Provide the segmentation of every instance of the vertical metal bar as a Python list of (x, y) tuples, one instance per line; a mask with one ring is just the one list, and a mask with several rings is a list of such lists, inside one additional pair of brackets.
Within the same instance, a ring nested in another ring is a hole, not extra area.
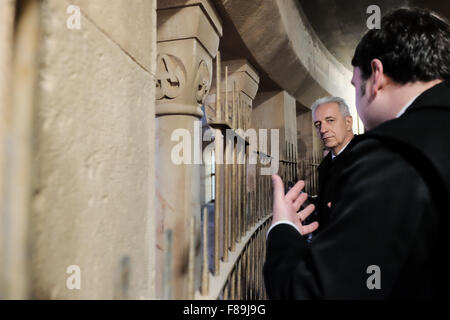
[[(242, 235), (241, 224), (242, 218), (241, 220), (242, 210), (242, 165), (240, 164), (242, 159), (242, 151), (240, 147), (242, 146), (242, 142), (239, 137), (238, 140), (238, 154), (238, 172), (237, 195), (238, 193), (237, 202), (238, 209), (237, 224), (237, 232), (238, 234), (237, 241), (240, 242)], [(237, 99), (237, 129), (240, 129), (241, 106), (240, 95), (238, 92)]]
[[(224, 208), (224, 216), (223, 247), (223, 261), (228, 262), (229, 238), (229, 228), (230, 202), (229, 204), (230, 196), (230, 178), (229, 165), (225, 161), (224, 168)], [(225, 160), (229, 159), (229, 139), (227, 139), (225, 134), (224, 138), (225, 140)]]
[(259, 221), (263, 215), (263, 176), (260, 175), (259, 178), (259, 186), (258, 184), (259, 190), (259, 204), (258, 221)]
[[(231, 142), (232, 150), (233, 157), (232, 166), (232, 176), (231, 197), (231, 201), (232, 211), (230, 216), (231, 228), (231, 251), (235, 251), (236, 247), (236, 216), (237, 212), (236, 199), (237, 170), (236, 171), (237, 149), (237, 144), (233, 136), (233, 141)], [(235, 127), (236, 118), (235, 101), (235, 82), (233, 82), (232, 95), (232, 124), (233, 130)]]
[(209, 290), (209, 285), (208, 270), (209, 266), (208, 261), (208, 211), (206, 205), (203, 210), (203, 255), (202, 272), (202, 276), (201, 291), (202, 295), (207, 295)]
[(256, 192), (255, 199), (255, 215), (254, 222), (257, 223), (258, 219), (259, 221), (260, 200), (260, 179), (259, 174), (260, 170), (260, 166), (259, 162), (260, 160), (259, 155), (257, 159), (256, 170), (255, 178), (256, 182), (255, 191)]
[[(263, 260), (265, 259), (266, 255), (266, 243), (264, 240), (263, 245)], [(267, 299), (267, 292), (265, 288), (265, 284), (263, 280), (263, 298), (266, 299)], [(264, 236), (267, 232), (269, 224), (266, 222), (264, 227), (263, 236), (264, 238)]]
[(291, 156), (290, 151), (290, 144), (288, 141), (287, 145), (288, 149), (287, 150), (288, 152), (287, 157), (288, 163), (287, 161), (288, 171), (288, 180), (291, 181), (292, 181), (290, 161), (291, 160), (290, 157)]
[(249, 192), (248, 195), (248, 225), (248, 229), (251, 229), (252, 224), (253, 226), (252, 215), (252, 193), (254, 192)]
[(248, 228), (247, 214), (248, 214), (247, 202), (248, 198), (247, 185), (247, 147), (244, 143), (244, 150), (243, 179), (243, 234), (245, 235)]
[(254, 299), (257, 299), (257, 276), (258, 278), (257, 269), (258, 262), (257, 259), (257, 240), (256, 233), (255, 236), (253, 238), (253, 253), (254, 273), (253, 282), (254, 294)]
[(189, 250), (188, 271), (188, 299), (194, 299), (195, 290), (194, 285), (195, 256), (195, 228), (194, 230), (195, 224), (195, 216), (191, 216), (189, 232)]
[(292, 181), (291, 168), (291, 145), (288, 141), (287, 145), (288, 143), (288, 160), (287, 164), (289, 169), (288, 168), (289, 176), (289, 181), (293, 182)]
[(269, 189), (268, 193), (269, 191), (268, 198), (269, 208), (269, 212), (273, 212), (273, 208), (272, 204), (273, 196), (272, 186), (272, 182), (270, 177), (268, 177), (269, 185)]
[(296, 182), (299, 180), (298, 175), (298, 171), (297, 154), (297, 148), (293, 148), (295, 149), (294, 152), (294, 159), (295, 165), (294, 174), (295, 178), (294, 178)]
[(270, 177), (266, 175), (264, 180), (265, 184), (265, 192), (264, 196), (265, 204), (265, 216), (269, 213), (268, 198), (268, 177)]
[(251, 273), (250, 280), (250, 299), (253, 300), (254, 300), (254, 280), (255, 272), (254, 265), (255, 267), (254, 259), (255, 261), (254, 252), (254, 236), (252, 236), (250, 240), (250, 264)]
[(252, 192), (251, 203), (252, 209), (251, 207), (252, 221), (252, 226), (255, 225), (256, 209), (256, 190), (255, 190), (253, 191)]
[(243, 252), (243, 298), (244, 300), (248, 300), (248, 287), (247, 282), (248, 284), (248, 279), (249, 273), (248, 275), (247, 258), (247, 248), (248, 250), (247, 244)]
[(266, 187), (265, 179), (266, 181), (266, 176), (262, 176), (261, 178), (262, 190), (261, 194), (262, 204), (262, 216), (260, 217), (264, 217), (266, 214), (266, 203), (265, 199)]
[(237, 262), (236, 269), (237, 267), (237, 299), (240, 300), (241, 298), (242, 291), (241, 276), (242, 256), (241, 256)]
[(256, 252), (257, 270), (256, 284), (257, 290), (257, 299), (261, 298), (260, 297), (260, 279), (259, 275), (260, 271), (259, 269), (260, 261), (259, 257), (260, 251), (260, 244), (259, 233), (259, 229), (257, 230), (256, 241)]
[(220, 158), (219, 154), (223, 153), (223, 143), (222, 134), (220, 129), (216, 129), (215, 132), (215, 188), (214, 223), (214, 275), (219, 275), (220, 269), (219, 258), (220, 250), (219, 245), (220, 247), (220, 218), (222, 198), (223, 190), (222, 192), (221, 173), (221, 166), (218, 160)]
[(229, 108), (228, 101), (228, 66), (226, 66), (225, 69), (225, 120), (228, 124), (229, 120), (228, 109)]
[(293, 144), (292, 143), (291, 150), (292, 172), (293, 181), (296, 182), (295, 171), (296, 167), (295, 160), (295, 145)]
[(236, 292), (235, 287), (235, 270), (233, 270), (231, 274), (231, 300), (235, 300), (236, 299), (235, 292)]
[(261, 176), (260, 179), (260, 202), (261, 208), (260, 215), (259, 219), (264, 216), (264, 176)]
[(265, 210), (266, 215), (270, 213), (269, 202), (269, 175), (265, 176), (265, 182), (266, 188), (265, 192), (266, 212)]
[(228, 282), (225, 284), (223, 292), (223, 296), (224, 300), (228, 300), (229, 298), (229, 279)]
[(237, 242), (240, 242), (242, 234), (241, 233), (241, 200), (241, 185), (242, 181), (241, 176), (241, 165), (239, 164), (241, 155), (240, 144), (239, 142), (238, 145), (238, 162), (237, 167), (238, 171), (237, 192), (237, 209), (238, 207), (237, 214)]
[(288, 185), (288, 181), (289, 177), (288, 172), (288, 167), (287, 163), (288, 157), (288, 143), (289, 142), (285, 141), (284, 156), (285, 175), (285, 176), (283, 180), (285, 186), (285, 190), (287, 191)]
[(290, 163), (290, 144), (291, 143), (287, 142), (287, 160), (286, 164), (288, 168), (288, 176), (287, 180), (289, 181), (293, 181), (291, 180)]
[(216, 63), (216, 121), (221, 121), (222, 116), (221, 105), (220, 97), (221, 91), (221, 56), (220, 51), (217, 52)]

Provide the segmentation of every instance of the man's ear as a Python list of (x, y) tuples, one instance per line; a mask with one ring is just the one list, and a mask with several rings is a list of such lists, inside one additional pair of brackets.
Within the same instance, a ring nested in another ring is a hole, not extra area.
[(345, 117), (346, 123), (346, 127), (347, 131), (354, 130), (352, 129), (353, 125), (353, 120), (352, 116), (347, 116)]
[(379, 91), (384, 88), (385, 82), (385, 77), (382, 62), (378, 59), (373, 59), (371, 62), (371, 69), (372, 73), (369, 79), (368, 80), (369, 85), (368, 83), (369, 89), (368, 87), (369, 98), (372, 100), (376, 97)]

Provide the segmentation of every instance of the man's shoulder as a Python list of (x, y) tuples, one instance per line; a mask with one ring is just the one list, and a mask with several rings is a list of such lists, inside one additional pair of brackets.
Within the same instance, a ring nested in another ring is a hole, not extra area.
[[(353, 146), (342, 160), (343, 173), (357, 172), (361, 172), (361, 174), (367, 174), (374, 175), (376, 172), (385, 174), (388, 172), (399, 172), (411, 171), (412, 167), (408, 160), (408, 158), (397, 145), (385, 141), (375, 136), (367, 135), (359, 135), (354, 142)], [(389, 170), (393, 168), (396, 170)]]
[(353, 140), (352, 147), (348, 150), (347, 154), (347, 161), (352, 161), (356, 157), (361, 158), (361, 157), (370, 159), (375, 156), (380, 154), (385, 155), (395, 155), (396, 153), (394, 148), (390, 145), (386, 143), (382, 140), (374, 136), (364, 134), (356, 136)]

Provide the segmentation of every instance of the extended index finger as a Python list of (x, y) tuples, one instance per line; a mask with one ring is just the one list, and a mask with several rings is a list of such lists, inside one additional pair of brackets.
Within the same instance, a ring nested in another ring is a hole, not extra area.
[(282, 199), (284, 196), (284, 186), (282, 180), (278, 175), (274, 174), (272, 177), (273, 190), (274, 198), (278, 198)]
[(300, 180), (292, 187), (286, 195), (286, 198), (292, 201), (295, 201), (297, 198), (302, 189), (303, 189), (305, 184), (303, 180)]

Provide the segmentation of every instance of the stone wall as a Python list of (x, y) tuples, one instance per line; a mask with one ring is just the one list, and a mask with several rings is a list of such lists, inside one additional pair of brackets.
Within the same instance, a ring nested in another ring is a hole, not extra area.
[[(21, 3), (40, 3), (38, 24), (41, 29), (37, 69), (36, 93), (32, 120), (29, 124), (33, 143), (29, 150), (32, 157), (32, 169), (28, 174), (32, 184), (32, 197), (27, 201), (29, 208), (24, 225), (29, 225), (28, 246), (21, 248), (29, 259), (24, 262), (31, 276), (28, 289), (20, 298), (55, 299), (127, 299), (154, 298), (154, 254), (155, 250), (154, 197), (154, 162), (156, 23), (156, 0), (134, 0), (132, 7), (127, 0), (76, 0), (72, 1), (48, 0), (41, 2), (30, 0)], [(81, 289), (68, 289), (66, 281), (76, 273), (66, 273), (68, 267), (74, 265), (80, 268)], [(80, 9), (79, 30), (72, 19), (77, 17), (77, 11), (69, 11), (73, 4)], [(2, 192), (3, 208), (12, 197)], [(6, 182), (6, 189), (20, 181), (9, 178)], [(0, 291), (10, 298), (11, 288), (1, 287)], [(5, 135), (1, 135), (3, 149), (8, 142)], [(18, 146), (18, 141), (11, 141), (13, 149)], [(1, 237), (4, 242), (6, 236), (2, 232)], [(23, 254), (15, 251), (14, 256)]]

